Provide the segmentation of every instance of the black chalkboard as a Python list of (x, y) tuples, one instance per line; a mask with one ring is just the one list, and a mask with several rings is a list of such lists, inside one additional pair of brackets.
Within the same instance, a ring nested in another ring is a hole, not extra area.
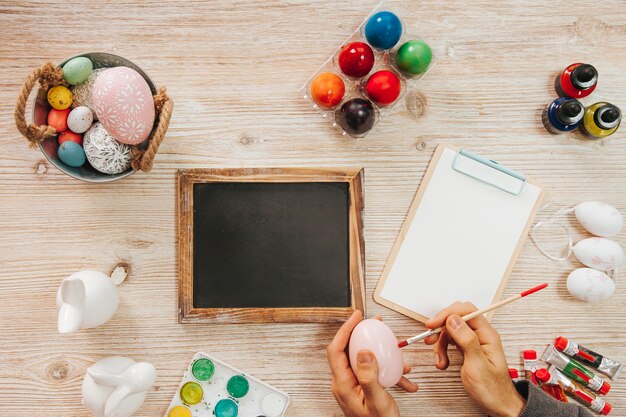
[(286, 308), (309, 307), (351, 307), (349, 243), (349, 211), (350, 201), (349, 182), (306, 182), (300, 183), (252, 182), (210, 182), (193, 184), (193, 308)]

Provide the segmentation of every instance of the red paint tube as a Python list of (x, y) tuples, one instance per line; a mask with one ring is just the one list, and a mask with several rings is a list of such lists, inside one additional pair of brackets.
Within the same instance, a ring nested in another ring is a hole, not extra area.
[(562, 387), (565, 392), (581, 403), (592, 409), (594, 411), (606, 416), (612, 411), (612, 406), (602, 398), (587, 390), (576, 382), (571, 380), (553, 365), (547, 372), (550, 374), (550, 378), (549, 382), (557, 382)]
[(524, 379), (520, 374), (520, 373), (517, 369), (513, 368), (509, 368), (509, 374), (511, 379), (513, 383), (515, 383)]
[(606, 396), (612, 386), (601, 378), (585, 368), (584, 366), (575, 360), (570, 358), (552, 346), (550, 346), (546, 351), (542, 357), (543, 361), (549, 364), (554, 365), (568, 377), (581, 385)]
[(556, 378), (552, 377), (550, 373), (547, 369), (541, 368), (536, 371), (536, 376), (537, 380), (541, 383), (541, 387), (544, 392), (556, 399), (564, 403), (568, 403), (568, 401), (564, 390), (562, 386), (558, 384)]
[(524, 366), (525, 378), (530, 381), (537, 386), (537, 382), (535, 374), (537, 367), (537, 352), (534, 350), (523, 350)]
[(577, 344), (576, 342), (567, 339), (563, 337), (558, 337), (555, 341), (554, 345), (556, 349), (577, 360), (593, 368), (615, 380), (619, 375), (623, 367), (623, 364), (606, 357)]

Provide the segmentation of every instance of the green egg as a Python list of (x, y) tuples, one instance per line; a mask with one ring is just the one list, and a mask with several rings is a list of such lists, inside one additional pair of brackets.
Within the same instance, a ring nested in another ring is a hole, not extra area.
[(63, 67), (63, 76), (65, 80), (71, 85), (76, 85), (81, 83), (87, 80), (93, 69), (93, 65), (90, 59), (85, 57), (77, 57), (68, 61)]
[(82, 166), (85, 162), (86, 157), (83, 149), (80, 145), (75, 142), (71, 141), (66, 141), (61, 144), (58, 149), (58, 155), (59, 159), (67, 165), (74, 167), (78, 167)]
[(432, 61), (432, 51), (429, 45), (422, 40), (410, 40), (402, 45), (397, 51), (396, 60), (396, 64), (400, 70), (411, 75), (422, 74), (428, 69)]

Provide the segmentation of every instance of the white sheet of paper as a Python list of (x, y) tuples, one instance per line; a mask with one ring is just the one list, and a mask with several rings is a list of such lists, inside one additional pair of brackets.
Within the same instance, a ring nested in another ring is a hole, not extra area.
[[(443, 152), (388, 276), (379, 296), (402, 307), (429, 318), (455, 301), (470, 301), (480, 308), (489, 306), (494, 298), (518, 243), (542, 191), (540, 187), (527, 183), (520, 195), (514, 195), (470, 177), (453, 169), (452, 164), (456, 151), (446, 148)], [(474, 161), (460, 158), (464, 171), (471, 170), (483, 178), (497, 182), (511, 181), (509, 176), (505, 176), (499, 171)]]

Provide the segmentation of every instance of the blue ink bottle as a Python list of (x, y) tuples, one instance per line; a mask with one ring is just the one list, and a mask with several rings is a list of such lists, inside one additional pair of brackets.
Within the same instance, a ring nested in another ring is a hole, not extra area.
[(543, 112), (542, 119), (544, 125), (547, 130), (552, 133), (557, 134), (568, 132), (578, 128), (582, 123), (585, 112), (585, 108), (579, 100), (567, 97), (561, 97), (549, 104)]

